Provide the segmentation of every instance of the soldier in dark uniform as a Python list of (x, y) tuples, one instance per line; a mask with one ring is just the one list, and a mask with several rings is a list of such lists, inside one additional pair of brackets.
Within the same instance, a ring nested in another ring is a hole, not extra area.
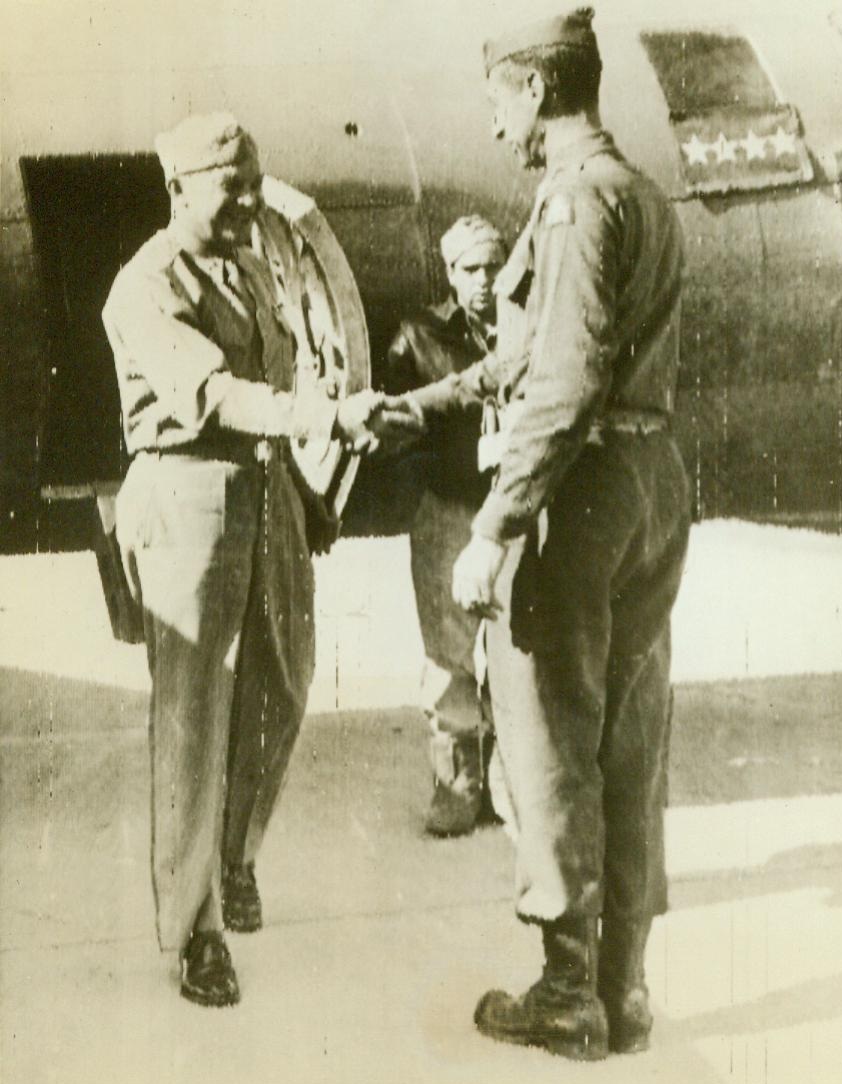
[(517, 861), (518, 915), (542, 928), (546, 961), (542, 977), (520, 998), (496, 990), (482, 997), (474, 1018), (480, 1030), (500, 1040), (541, 1045), (571, 1058), (589, 1059), (646, 1048), (651, 1024), (644, 973), (644, 952), (652, 918), (666, 908), (663, 832), (670, 691), (670, 614), (679, 587), (689, 531), (688, 479), (670, 429), (677, 375), (683, 249), (677, 216), (660, 190), (626, 161), (600, 123), (598, 103), (601, 64), (590, 9), (581, 9), (486, 44), (485, 58), (496, 136), (511, 143), (524, 166), (547, 168), (530, 218), (497, 282), (498, 310), (512, 304), (524, 317), (519, 350), (502, 349), (462, 373), (414, 394), (427, 421), (494, 392), (502, 402), (500, 461), (492, 489), (474, 521), (472, 538), (453, 568), (454, 597), (469, 609), (489, 615), (487, 634), (490, 684), (497, 737), (518, 824)]
[(152, 759), (152, 867), (159, 946), (180, 952), (182, 996), (204, 1005), (231, 1005), (240, 993), (222, 930), (255, 931), (262, 924), (254, 861), (278, 795), (305, 708), (314, 662), (313, 585), (305, 506), (313, 503), (297, 481), (289, 453), (289, 439), (340, 437), (358, 450), (374, 441), (370, 430), (380, 397), (366, 391), (337, 404), (315, 383), (303, 393), (291, 393), (298, 352), (307, 348), (299, 311), (248, 242), (261, 202), (261, 174), (254, 142), (229, 113), (191, 117), (156, 141), (173, 207), (169, 226), (152, 237), (117, 275), (102, 315), (115, 358), (130, 467), (117, 501), (117, 536), (134, 595), (141, 605), (151, 675), (150, 736)]
[[(422, 679), (421, 700), (433, 727), (430, 746), (434, 788), (425, 828), (434, 835), (456, 835), (472, 831), (482, 811), (492, 812), (486, 779), (493, 738), (488, 701), (484, 711), (478, 695), (474, 656), (479, 619), (454, 603), (450, 585), (453, 563), (470, 537), (470, 523), (487, 494), (491, 477), (480, 473), (476, 456), (483, 407), (477, 402), (460, 415), (434, 420), (421, 448), (413, 447), (411, 457), (421, 468), (422, 493), (410, 532), (412, 575), (421, 630), (427, 658)], [(459, 218), (440, 240), (450, 288), (448, 299), (403, 322), (388, 354), (387, 390), (399, 394), (463, 370), (495, 348), (496, 337), (493, 283), (507, 255), (502, 237), (492, 224), (476, 215)]]

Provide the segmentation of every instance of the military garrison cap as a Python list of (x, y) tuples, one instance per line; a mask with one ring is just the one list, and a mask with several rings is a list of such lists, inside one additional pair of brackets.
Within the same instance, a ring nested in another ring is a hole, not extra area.
[(470, 215), (459, 218), (445, 233), (441, 238), (440, 245), (443, 258), (448, 268), (452, 268), (465, 254), (482, 244), (490, 242), (498, 244), (505, 250), (505, 243), (500, 233), (495, 226), (479, 215)]
[(155, 146), (167, 181), (179, 176), (224, 166), (236, 165), (252, 157), (257, 159), (257, 149), (254, 140), (239, 124), (230, 112), (218, 112), (213, 114), (189, 116), (168, 132), (162, 133), (155, 139)]
[(591, 26), (595, 10), (590, 7), (582, 7), (571, 12), (535, 22), (486, 42), (483, 50), (486, 75), (502, 60), (532, 48), (545, 46), (562, 45), (597, 49), (596, 37)]

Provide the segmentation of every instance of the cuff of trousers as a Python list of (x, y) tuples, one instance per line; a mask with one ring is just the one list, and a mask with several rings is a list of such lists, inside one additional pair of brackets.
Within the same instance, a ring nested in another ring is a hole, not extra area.
[(536, 924), (543, 925), (556, 922), (565, 917), (574, 915), (593, 918), (598, 918), (602, 910), (602, 894), (601, 887), (595, 880), (581, 885), (577, 898), (573, 898), (561, 887), (555, 892), (533, 885), (524, 890), (517, 901), (516, 910), (517, 918), (527, 924)]

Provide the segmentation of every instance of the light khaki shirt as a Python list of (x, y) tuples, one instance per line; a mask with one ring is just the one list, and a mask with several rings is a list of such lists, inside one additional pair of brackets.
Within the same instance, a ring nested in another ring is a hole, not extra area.
[(273, 280), (269, 266), (248, 248), (238, 249), (235, 261), (195, 257), (182, 249), (171, 227), (155, 234), (118, 274), (103, 311), (103, 320), (115, 359), (128, 452), (210, 446), (219, 429), (217, 412), (223, 400), (235, 401), (243, 421), (236, 428), (254, 436), (329, 437), (337, 408), (325, 395), (292, 395), (297, 342), (291, 328), (301, 322), (286, 312), (284, 292)]

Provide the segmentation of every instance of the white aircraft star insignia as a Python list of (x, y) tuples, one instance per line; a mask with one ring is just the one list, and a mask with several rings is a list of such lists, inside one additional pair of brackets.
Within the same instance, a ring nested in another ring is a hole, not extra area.
[(743, 148), (747, 156), (748, 162), (757, 159), (761, 160), (765, 158), (766, 152), (766, 138), (757, 136), (753, 130), (749, 129), (748, 133), (745, 139), (739, 142), (739, 146)]
[(700, 140), (695, 132), (690, 141), (682, 144), (682, 149), (687, 156), (689, 165), (699, 164), (700, 165), (707, 165), (707, 153), (710, 148), (710, 145)]
[(736, 158), (736, 144), (727, 138), (721, 131), (719, 135), (712, 147), (717, 156), (718, 163), (721, 164), (727, 161), (735, 162)]
[(777, 130), (769, 139), (774, 148), (776, 155), (780, 157), (787, 154), (796, 155), (796, 145), (795, 136), (784, 131), (782, 127), (778, 126)]

